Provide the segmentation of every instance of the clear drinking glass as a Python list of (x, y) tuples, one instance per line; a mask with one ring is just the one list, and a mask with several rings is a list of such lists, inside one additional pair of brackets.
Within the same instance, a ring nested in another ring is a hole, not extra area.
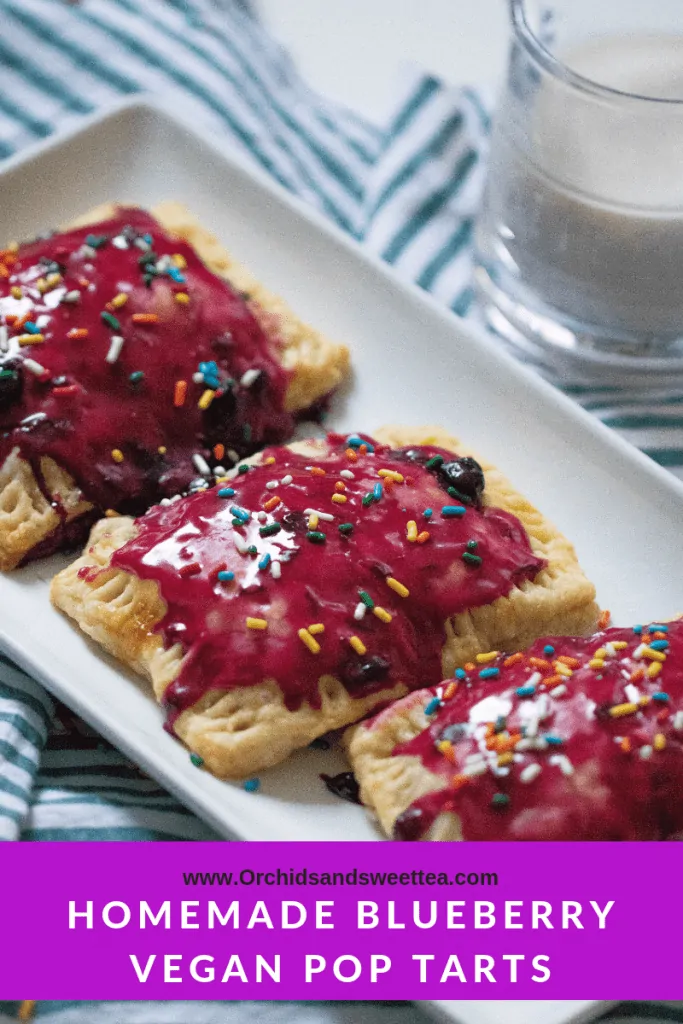
[(495, 118), (488, 185), (476, 233), (476, 281), (490, 324), (515, 344), (542, 356), (546, 362), (592, 378), (683, 381), (683, 0), (559, 0), (549, 3), (509, 0), (513, 34), (508, 73)]

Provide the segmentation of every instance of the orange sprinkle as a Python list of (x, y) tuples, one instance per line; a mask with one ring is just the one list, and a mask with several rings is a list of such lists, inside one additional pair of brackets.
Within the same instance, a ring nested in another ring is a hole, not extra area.
[(458, 790), (468, 783), (469, 780), (468, 777), (462, 774), (458, 774), (453, 776), (451, 781), (453, 789)]
[(450, 741), (444, 740), (437, 743), (437, 748), (447, 760), (452, 763), (456, 763), (456, 760), (452, 745)]
[(471, 662), (467, 662), (464, 666), (465, 671), (470, 672), (474, 671), (476, 669), (476, 665)]
[(629, 753), (631, 750), (631, 741), (629, 737), (624, 737), (620, 743), (620, 748), (623, 753)]
[(638, 682), (642, 680), (645, 676), (645, 672), (644, 668), (640, 667), (631, 672), (630, 679), (633, 682)]
[(534, 657), (529, 657), (529, 664), (534, 667), (540, 669), (551, 669), (551, 664), (545, 659)]
[(359, 452), (362, 454), (367, 454), (368, 449), (366, 444), (361, 444), (359, 447)]
[(280, 504), (281, 500), (279, 496), (274, 495), (264, 503), (263, 508), (265, 511), (269, 512), (276, 508)]
[(580, 667), (580, 661), (575, 658), (563, 655), (555, 660), (561, 663), (572, 669)]
[(4, 264), (0, 263), (0, 278), (7, 279), (10, 275), (8, 268)]
[(174, 390), (174, 407), (182, 407), (185, 403), (187, 392), (187, 381), (183, 380), (180, 380), (176, 382)]
[(311, 466), (310, 471), (311, 475), (316, 476), (322, 476), (326, 475), (326, 470), (316, 466)]
[(495, 736), (495, 726), (493, 722), (487, 723), (485, 735), (488, 738)]
[(513, 750), (522, 737), (520, 733), (516, 733), (506, 737), (498, 736), (497, 748), (499, 752), (504, 752)]
[(346, 485), (341, 481), (337, 481), (334, 486), (335, 490), (338, 492), (344, 492), (346, 489)]
[(89, 287), (91, 282), (90, 281), (90, 280), (84, 277), (82, 277), (78, 279), (78, 283), (80, 287), (85, 289)]
[(524, 653), (519, 652), (510, 656), (504, 660), (503, 665), (505, 667), (510, 667), (524, 660)]
[(219, 443), (214, 446), (213, 451), (214, 456), (219, 462), (223, 459), (225, 452), (225, 448), (223, 444)]
[(443, 697), (445, 701), (451, 698), (457, 690), (458, 684), (454, 679), (448, 685), (445, 690)]
[(662, 722), (667, 720), (670, 716), (670, 712), (665, 708), (660, 711), (657, 715), (657, 721)]
[(351, 448), (346, 448), (345, 453), (349, 461), (356, 462), (358, 457), (356, 451)]
[(660, 631), (655, 631), (652, 635), (653, 640), (654, 639), (667, 639), (667, 633)]
[(565, 681), (566, 677), (559, 674), (555, 674), (547, 677), (543, 680), (544, 685), (548, 688), (559, 684)]
[(73, 328), (67, 332), (67, 337), (74, 340), (82, 340), (88, 338), (89, 332), (87, 328)]
[(159, 318), (157, 314), (153, 313), (137, 313), (132, 315), (132, 322), (138, 324), (150, 324), (157, 323)]
[(430, 538), (430, 533), (427, 531), (423, 531), (418, 534), (416, 540), (417, 544), (423, 544), (427, 542)]
[(598, 620), (598, 629), (604, 629), (610, 624), (611, 618), (611, 612), (608, 610), (603, 610)]

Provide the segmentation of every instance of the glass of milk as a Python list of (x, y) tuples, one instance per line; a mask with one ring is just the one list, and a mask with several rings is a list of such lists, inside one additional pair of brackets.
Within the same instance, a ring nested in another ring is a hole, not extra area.
[(553, 367), (586, 379), (672, 382), (673, 376), (683, 378), (683, 0), (562, 0), (543, 4), (533, 0), (509, 0), (513, 37), (507, 77), (494, 122), (489, 180), (476, 235), (476, 280), (489, 323), (506, 338)]

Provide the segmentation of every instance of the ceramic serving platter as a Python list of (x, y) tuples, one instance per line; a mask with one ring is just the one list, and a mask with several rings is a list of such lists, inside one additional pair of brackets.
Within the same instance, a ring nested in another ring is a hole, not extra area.
[[(351, 346), (354, 365), (354, 382), (335, 403), (329, 425), (344, 430), (372, 430), (386, 422), (439, 423), (489, 456), (575, 543), (584, 567), (596, 583), (602, 603), (619, 623), (670, 616), (683, 609), (683, 547), (680, 543), (683, 485), (501, 352), (494, 339), (471, 329), (389, 270), (234, 153), (229, 144), (203, 133), (151, 101), (125, 104), (5, 164), (0, 177), (0, 236), (26, 238), (110, 199), (150, 206), (167, 197), (183, 202), (271, 288), (283, 294), (304, 318)], [(186, 750), (163, 731), (161, 714), (144, 683), (125, 672), (92, 645), (48, 603), (48, 582), (65, 560), (52, 558), (0, 579), (0, 646), (226, 838), (252, 840), (379, 840), (379, 834), (362, 809), (331, 797), (320, 781), (319, 772), (335, 773), (345, 767), (338, 752), (305, 750), (277, 769), (263, 773), (258, 795), (216, 780), (191, 765)], [(493, 1019), (481, 1014), (461, 1018), (483, 1024)], [(535, 1017), (539, 1024), (554, 1024), (565, 1017)]]

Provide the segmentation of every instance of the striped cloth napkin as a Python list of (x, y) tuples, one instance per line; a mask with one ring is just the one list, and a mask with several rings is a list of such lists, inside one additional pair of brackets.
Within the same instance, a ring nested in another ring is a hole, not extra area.
[[(165, 96), (197, 122), (223, 136), (288, 189), (311, 204), (393, 266), (400, 275), (431, 292), (458, 315), (478, 317), (471, 283), (472, 227), (481, 198), (490, 118), (478, 94), (417, 72), (405, 76), (397, 93), (395, 113), (380, 126), (310, 91), (285, 52), (264, 31), (245, 0), (0, 0), (0, 63), (4, 75), (0, 95), (0, 158), (6, 157), (126, 95), (147, 91)], [(6, 659), (0, 656), (0, 838), (7, 840), (203, 840), (217, 837), (201, 822)], [(579, 384), (566, 387), (581, 403), (673, 471), (683, 476), (683, 395), (670, 392), (644, 398), (635, 392), (605, 387), (588, 388)], [(233, 1004), (228, 1018), (223, 1004), (193, 1003), (191, 1019), (198, 1022), (257, 1020), (276, 1024), (295, 1019), (303, 1024), (336, 1024), (361, 1018), (368, 1024), (407, 1024), (425, 1019), (409, 1006), (346, 1008), (285, 1007)], [(160, 1022), (189, 1020), (186, 1004), (101, 1004), (95, 1016), (92, 1004), (41, 1004), (35, 1011), (42, 1021)], [(1, 1014), (15, 1013), (16, 1007), (0, 1004)]]

